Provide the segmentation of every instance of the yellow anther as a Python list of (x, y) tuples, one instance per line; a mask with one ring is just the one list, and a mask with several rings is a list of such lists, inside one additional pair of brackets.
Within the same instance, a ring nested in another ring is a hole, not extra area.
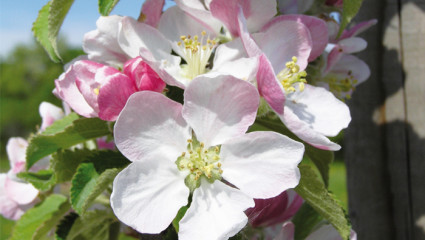
[(205, 147), (204, 146), (204, 143), (202, 141), (200, 144), (201, 148)]
[(188, 143), (192, 143), (192, 139), (188, 139), (187, 141)]
[(99, 95), (99, 88), (96, 88), (93, 90), (96, 95)]
[(202, 31), (201, 34), (203, 36), (207, 35), (206, 34), (206, 31)]
[(183, 152), (181, 156), (184, 157), (186, 154), (186, 152)]
[(296, 63), (298, 59), (296, 58), (298, 57), (294, 56), (293, 55), (292, 60), (295, 64)]
[(182, 41), (186, 40), (187, 37), (182, 35), (180, 38)]
[(220, 163), (221, 162), (217, 163), (217, 167), (219, 167), (219, 168), (223, 165)]
[(182, 42), (178, 42), (177, 45), (180, 46), (181, 46)]
[(198, 35), (196, 35), (192, 38), (196, 41), (198, 40)]

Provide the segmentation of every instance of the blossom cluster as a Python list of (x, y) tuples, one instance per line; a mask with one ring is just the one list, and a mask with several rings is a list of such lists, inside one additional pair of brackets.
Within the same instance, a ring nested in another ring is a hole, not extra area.
[[(250, 236), (266, 236), (271, 239), (294, 239), (294, 225), (289, 221), (303, 204), (303, 200), (293, 189), (299, 184), (301, 176), (298, 166), (303, 158), (306, 146), (328, 151), (338, 151), (341, 145), (329, 140), (350, 124), (351, 116), (345, 101), (350, 98), (356, 86), (366, 80), (370, 74), (368, 66), (352, 54), (365, 49), (367, 43), (357, 35), (374, 24), (374, 20), (358, 24), (339, 34), (338, 12), (342, 6), (342, 1), (326, 1), (324, 6), (312, 8), (314, 1), (264, 0), (213, 0), (209, 1), (175, 0), (176, 5), (163, 11), (164, 0), (145, 0), (139, 19), (115, 15), (99, 17), (96, 29), (84, 36), (83, 48), (86, 54), (65, 65), (65, 71), (55, 82), (54, 94), (64, 102), (65, 111), (45, 103), (39, 107), (43, 122), (39, 131), (42, 136), (46, 128), (72, 111), (84, 118), (98, 118), (109, 123), (114, 145), (110, 146), (105, 137), (97, 139), (94, 148), (82, 143), (71, 148), (95, 150), (105, 148), (120, 152), (130, 162), (113, 179), (112, 192), (104, 192), (110, 199), (110, 208), (120, 222), (143, 234), (159, 234), (174, 225), (179, 239), (228, 239), (248, 226), (253, 229), (263, 229), (262, 233), (254, 231)], [(37, 189), (17, 177), (16, 173), (25, 171), (25, 149), (28, 144), (24, 139), (11, 138), (7, 148), (11, 166), (9, 173), (1, 175), (1, 215), (17, 221), (25, 210), (42, 200)], [(311, 234), (310, 239), (330, 239), (339, 234), (329, 225), (325, 225)], [(47, 164), (40, 160), (27, 171), (53, 168), (47, 163), (52, 156), (46, 156)], [(256, 129), (252, 127), (258, 122), (266, 122), (267, 129)], [(267, 123), (284, 130), (277, 131)], [(350, 239), (356, 239), (353, 231)]]

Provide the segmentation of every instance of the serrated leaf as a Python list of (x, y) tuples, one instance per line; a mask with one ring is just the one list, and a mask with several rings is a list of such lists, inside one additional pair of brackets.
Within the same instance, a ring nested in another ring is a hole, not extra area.
[(107, 123), (97, 118), (81, 118), (73, 121), (72, 125), (68, 126), (64, 130), (53, 135), (37, 134), (30, 138), (26, 153), (27, 161), (27, 170), (40, 159), (53, 153), (60, 149), (65, 149), (80, 143), (109, 134), (109, 129)]
[(97, 197), (111, 184), (115, 177), (129, 162), (127, 159), (118, 152), (110, 151), (100, 151), (86, 158), (84, 163), (83, 163), (78, 167), (77, 172), (72, 179), (71, 194), (71, 202), (75, 211), (81, 215), (83, 215), (86, 210)]
[(52, 61), (56, 62), (60, 62), (61, 60), (57, 48), (54, 47), (51, 42), (49, 38), (48, 22), (49, 16), (49, 11), (51, 2), (48, 2), (39, 12), (38, 16), (36, 20), (33, 24), (32, 30), (37, 41), (41, 44), (48, 54)]
[(67, 239), (92, 240), (103, 240), (109, 238), (109, 229), (110, 225), (114, 223), (114, 216), (108, 212), (100, 210), (95, 210), (86, 213), (84, 217), (80, 217), (76, 219), (70, 230), (68, 234)]
[(56, 39), (59, 32), (61, 26), (68, 12), (74, 1), (75, 0), (51, 0), (50, 8), (49, 11), (48, 26), (49, 32), (48, 36), (50, 40), (55, 47), (56, 44)]
[(172, 224), (178, 234), (179, 231), (179, 223), (180, 221), (184, 216), (189, 207), (188, 206), (184, 206), (180, 208), (177, 214), (172, 223)]
[(335, 228), (339, 232), (343, 239), (347, 239), (349, 238), (351, 226), (341, 205), (340, 206), (337, 202), (328, 191), (325, 186), (318, 178), (315, 172), (310, 166), (306, 165), (300, 165), (299, 167), (301, 174), (301, 178), (299, 183), (295, 190), (311, 207), (325, 219), (331, 223)]
[(75, 113), (71, 113), (63, 118), (55, 121), (52, 125), (48, 126), (41, 134), (46, 135), (51, 135), (64, 131), (64, 129), (72, 124), (75, 120), (79, 119), (79, 116)]
[(22, 172), (17, 175), (20, 178), (30, 183), (36, 188), (42, 191), (45, 191), (50, 189), (56, 183), (53, 171), (51, 170), (41, 170), (36, 173), (30, 172)]
[(51, 168), (54, 170), (56, 178), (56, 182), (59, 183), (70, 181), (75, 173), (79, 165), (85, 158), (94, 152), (87, 149), (76, 149), (72, 151), (70, 150), (60, 150), (52, 155), (51, 164)]
[(100, 0), (98, 1), (99, 13), (103, 16), (108, 16), (115, 6), (119, 1), (120, 0)]
[(322, 220), (322, 217), (307, 203), (303, 203), (303, 204), (296, 214), (292, 219), (293, 224), (294, 222), (295, 228), (294, 239), (297, 240), (302, 240), (306, 238), (312, 231), (315, 226)]
[(58, 223), (63, 216), (69, 211), (71, 206), (69, 202), (70, 201), (67, 201), (62, 204), (61, 204), (59, 208), (51, 217), (51, 218), (44, 222), (37, 230), (34, 236), (33, 235), (33, 239), (41, 239), (45, 238), (48, 233), (57, 226)]
[(338, 38), (342, 33), (343, 31), (351, 21), (357, 14), (360, 8), (363, 1), (364, 0), (344, 0), (343, 5), (343, 9), (342, 13), (341, 20), (340, 28), (338, 34)]
[(31, 209), (30, 209), (17, 221), (13, 230), (11, 240), (33, 239), (33, 238), (38, 230), (45, 231), (41, 229), (46, 227), (46, 223), (51, 219), (56, 217), (56, 214), (63, 211), (63, 204), (69, 204), (66, 197), (61, 195), (53, 194), (48, 197), (42, 202), (38, 205)]
[(321, 175), (326, 187), (327, 188), (329, 184), (329, 176), (330, 164), (333, 162), (334, 158), (334, 153), (330, 151), (327, 151), (319, 149), (307, 144), (305, 144), (305, 151), (310, 160), (313, 162), (318, 169)]
[(58, 240), (64, 240), (66, 239), (68, 234), (72, 227), (72, 226), (77, 218), (79, 217), (77, 213), (71, 212), (71, 213), (64, 217), (60, 222), (56, 229), (55, 235), (55, 239)]

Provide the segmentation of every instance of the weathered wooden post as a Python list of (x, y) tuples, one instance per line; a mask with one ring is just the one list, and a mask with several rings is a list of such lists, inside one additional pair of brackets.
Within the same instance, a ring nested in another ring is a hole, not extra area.
[(379, 19), (379, 24), (362, 35), (369, 43), (367, 50), (359, 56), (369, 64), (372, 73), (370, 79), (358, 88), (349, 104), (353, 120), (346, 133), (344, 154), (347, 165), (347, 172), (349, 196), (349, 212), (354, 228), (358, 234), (358, 239), (425, 239), (425, 0), (386, 0), (382, 1), (365, 1), (356, 21), (361, 21), (375, 18)]

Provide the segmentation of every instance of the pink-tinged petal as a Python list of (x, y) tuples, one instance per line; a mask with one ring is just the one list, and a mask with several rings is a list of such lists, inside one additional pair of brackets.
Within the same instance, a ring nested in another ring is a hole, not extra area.
[(231, 75), (235, 77), (236, 78), (244, 80), (249, 82), (254, 85), (255, 85), (256, 81), (256, 76), (258, 69), (259, 61), (258, 57), (254, 57), (250, 58), (240, 58), (236, 60), (227, 62), (227, 63), (218, 66), (216, 65), (215, 64), (211, 72), (218, 72), (222, 74)]
[(260, 94), (277, 114), (283, 114), (284, 110), (285, 97), (282, 85), (277, 80), (275, 72), (273, 71), (273, 67), (267, 58), (264, 54), (259, 57), (259, 66), (257, 74), (257, 82), (258, 90)]
[(342, 129), (346, 128), (351, 120), (350, 112), (346, 104), (337, 99), (334, 95), (325, 89), (320, 87), (315, 87), (310, 85), (306, 85), (304, 91), (298, 91), (292, 94), (287, 100), (285, 106), (285, 113), (280, 117), (283, 122), (288, 128), (290, 130), (300, 138), (313, 146), (326, 150), (339, 150), (340, 146), (332, 142), (324, 136), (336, 136)]
[(139, 56), (140, 48), (147, 48), (152, 53), (155, 58), (160, 58), (164, 52), (171, 53), (171, 46), (167, 39), (155, 28), (143, 23), (139, 22), (132, 18), (128, 17), (124, 17), (119, 25), (118, 39), (118, 43), (125, 53), (132, 58)]
[(166, 85), (165, 83), (147, 63), (145, 63), (141, 57), (137, 57), (127, 61), (124, 65), (123, 72), (128, 76), (135, 81), (136, 86), (138, 91), (147, 90), (158, 92), (162, 92)]
[(240, 58), (247, 58), (248, 56), (246, 52), (242, 42), (240, 38), (238, 38), (224, 44), (220, 44), (216, 49), (216, 50), (213, 63), (214, 68), (217, 67), (227, 64), (227, 62), (232, 61), (234, 61)]
[(44, 131), (46, 127), (50, 126), (54, 122), (64, 117), (64, 113), (62, 109), (50, 103), (46, 102), (42, 102), (39, 107), (39, 113), (42, 119), (42, 125), (41, 123), (40, 131)]
[(222, 160), (223, 178), (240, 189), (240, 190), (254, 198), (269, 198), (274, 197), (286, 190), (297, 186), (300, 178), (299, 168), (297, 167), (302, 158), (304, 151), (304, 145), (285, 136), (274, 132), (252, 132), (243, 136), (232, 139), (224, 143), (221, 148), (220, 157)]
[[(284, 223), (280, 232), (279, 235), (274, 238), (274, 240), (294, 240), (295, 226), (292, 222), (287, 222), (285, 223)], [(315, 239), (318, 240), (320, 239)]]
[(56, 90), (57, 96), (65, 102), (78, 114), (88, 118), (93, 117), (98, 117), (97, 113), (87, 102), (81, 93), (77, 86), (76, 81), (76, 72), (79, 72), (74, 69), (74, 64), (68, 70), (59, 77), (59, 79), (55, 80)]
[(145, 23), (153, 27), (157, 27), (158, 24), (162, 13), (162, 10), (164, 6), (165, 0), (147, 0), (143, 3), (142, 7), (141, 12), (142, 19), (138, 18), (141, 20)]
[(148, 49), (142, 48), (140, 52), (141, 57), (158, 75), (165, 83), (172, 86), (176, 86), (185, 90), (185, 86), (189, 83), (190, 79), (181, 76), (182, 70), (180, 66), (181, 58), (173, 55), (164, 53), (162, 58), (156, 59)]
[(39, 191), (30, 184), (28, 183), (23, 183), (14, 181), (8, 178), (6, 178), (5, 183), (5, 191), (8, 197), (20, 205), (23, 205), (28, 204), (32, 202), (37, 198)]
[(191, 205), (179, 224), (179, 239), (184, 240), (201, 239), (206, 240), (227, 239), (239, 232), (247, 224), (247, 217), (243, 211), (250, 207), (254, 207), (254, 200), (239, 190), (217, 181), (211, 184), (202, 178), (201, 186), (194, 191)]
[[(178, 54), (183, 57), (182, 49), (177, 44), (177, 42), (181, 41), (181, 36), (199, 36), (199, 41), (201, 38), (201, 34), (204, 30), (210, 39), (214, 39), (216, 36), (216, 32), (207, 25), (205, 23), (201, 22), (187, 14), (182, 10), (176, 6), (174, 6), (166, 10), (163, 14), (158, 25), (158, 29), (168, 40), (172, 42), (172, 46), (174, 51)], [(203, 44), (206, 44), (206, 39), (205, 39)]]
[(297, 64), (299, 65), (301, 70), (305, 69), (308, 63), (308, 59), (312, 49), (312, 41), (309, 29), (303, 23), (291, 20), (283, 20), (285, 21), (280, 21), (273, 24), (262, 34), (254, 34), (253, 36), (256, 41), (271, 63), (276, 73), (277, 73), (286, 68), (286, 62), (290, 61), (294, 56), (298, 58)]
[(96, 21), (97, 30), (92, 31), (85, 34), (83, 42), (83, 47), (84, 51), (88, 54), (88, 58), (91, 60), (119, 66), (123, 64), (128, 58), (128, 57), (120, 47), (117, 40), (119, 23), (123, 17), (114, 15), (113, 16), (101, 17)]
[(240, 36), (243, 45), (245, 50), (248, 55), (248, 56), (253, 57), (258, 56), (262, 54), (262, 50), (260, 48), (251, 36), (248, 31), (246, 19), (243, 13), (242, 7), (239, 6), (237, 10), (237, 17), (236, 22), (238, 29), (238, 36)]
[(13, 137), (8, 140), (6, 147), (6, 150), (10, 165), (11, 170), (16, 173), (20, 171), (22, 167), (21, 164), (26, 162), (26, 149), (28, 145), (28, 142), (24, 139), (20, 137)]
[(107, 82), (107, 76), (115, 73), (120, 72), (112, 67), (105, 66), (105, 65), (90, 61), (79, 61), (73, 64), (73, 68), (75, 72), (75, 82), (79, 91), (80, 91), (83, 96), (85, 100), (95, 112), (99, 112), (97, 97), (98, 99), (98, 91), (102, 85)]
[(224, 24), (231, 34), (232, 36), (237, 37), (239, 36), (238, 24), (237, 20), (237, 16), (239, 5), (238, 1), (216, 0), (215, 0), (211, 2), (210, 7), (211, 12), (214, 17), (218, 19)]
[(187, 124), (181, 115), (182, 105), (169, 99), (163, 95), (159, 93), (148, 91), (141, 91), (133, 94), (129, 99), (126, 105), (119, 116), (115, 125), (114, 134), (116, 146), (130, 161), (141, 161), (145, 158), (159, 154), (163, 155), (174, 162), (181, 153), (187, 151), (187, 139), (191, 138)]
[(364, 50), (367, 46), (367, 42), (364, 39), (356, 37), (354, 37), (350, 38), (344, 39), (338, 42), (332, 49), (328, 55), (327, 59), (326, 72), (330, 71), (334, 66), (336, 64), (340, 61), (341, 57), (347, 54), (354, 53)]
[(206, 25), (210, 27), (209, 28), (216, 33), (220, 33), (219, 32), (222, 26), (221, 22), (214, 18), (210, 11), (208, 10), (209, 8), (209, 2), (207, 1), (203, 2), (198, 0), (177, 0), (175, 1), (178, 7), (200, 22), (202, 22)]
[(341, 39), (343, 39), (353, 37), (358, 35), (377, 23), (378, 21), (375, 19), (371, 19), (373, 20), (366, 21), (359, 23), (353, 27), (348, 30), (345, 30), (342, 34), (340, 38)]
[(339, 76), (342, 78), (348, 78), (351, 76), (358, 81), (356, 85), (357, 85), (363, 82), (369, 78), (370, 74), (370, 70), (367, 64), (363, 61), (355, 56), (351, 55), (345, 55), (340, 58), (340, 59), (337, 64), (335, 64), (331, 70), (331, 73)]
[(295, 215), (301, 206), (303, 202), (302, 198), (296, 193), (292, 190), (288, 190), (283, 192), (277, 196), (273, 198), (267, 199), (254, 199), (255, 203), (255, 207), (247, 210), (246, 213), (248, 215), (250, 224), (254, 227), (262, 226), (263, 227), (270, 226), (274, 225), (278, 223), (282, 223), (288, 220)]
[(322, 54), (328, 43), (328, 31), (327, 24), (322, 20), (318, 18), (310, 16), (304, 15), (283, 15), (274, 18), (263, 27), (260, 31), (267, 31), (267, 29), (271, 27), (275, 24), (281, 21), (285, 21), (290, 20), (299, 22), (303, 24), (307, 27), (310, 32), (310, 34), (312, 41), (312, 49), (308, 61), (310, 62), (312, 61)]
[(184, 93), (183, 117), (193, 129), (199, 141), (204, 142), (207, 147), (221, 144), (226, 141), (233, 138), (244, 134), (248, 128), (255, 120), (259, 102), (259, 96), (257, 91), (254, 86), (247, 82), (233, 77), (229, 75), (221, 75), (217, 74), (216, 76), (206, 75), (195, 78), (186, 89)]
[(140, 232), (145, 233), (159, 233), (168, 227), (177, 214), (179, 209), (187, 204), (189, 195), (189, 191), (184, 182), (184, 177), (178, 170), (173, 159), (168, 159), (163, 155), (146, 156), (143, 162), (134, 162), (118, 174), (113, 183), (113, 191), (111, 195), (111, 205), (114, 212), (120, 221)]
[(1, 175), (0, 173), (0, 214), (4, 217), (8, 219), (14, 220), (18, 220), (24, 212), (20, 209), (18, 204), (8, 197), (5, 190), (5, 185), (7, 177), (7, 175), (2, 173)]
[(130, 79), (127, 75), (117, 72), (117, 73), (107, 76), (108, 82), (100, 88), (99, 93), (97, 100), (99, 108), (99, 116), (102, 120), (111, 121), (115, 121), (118, 116), (124, 107), (128, 99), (133, 93), (137, 92), (137, 89), (134, 80)]

